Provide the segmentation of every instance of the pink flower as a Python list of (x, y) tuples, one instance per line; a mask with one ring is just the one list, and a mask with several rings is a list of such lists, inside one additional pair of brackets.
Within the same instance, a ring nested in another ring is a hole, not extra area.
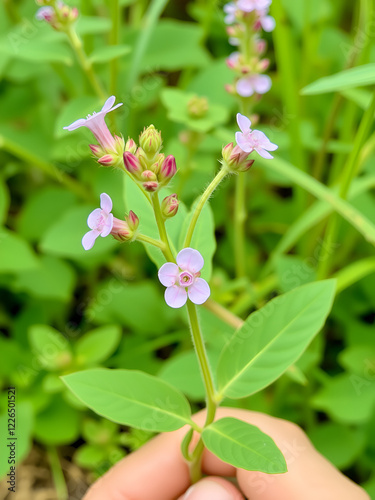
[(234, 69), (239, 64), (239, 60), (240, 56), (241, 55), (239, 51), (232, 52), (226, 60), (227, 65), (230, 69)]
[(240, 79), (236, 85), (236, 89), (239, 95), (243, 97), (248, 97), (253, 95), (254, 93), (263, 94), (267, 93), (271, 89), (272, 83), (271, 78), (267, 75), (261, 75), (253, 74)]
[(224, 6), (223, 10), (226, 15), (224, 19), (224, 22), (229, 25), (234, 23), (236, 19), (236, 12), (238, 9), (234, 2), (232, 2), (225, 5)]
[(204, 264), (204, 259), (198, 251), (191, 248), (184, 248), (177, 256), (177, 265), (169, 262), (163, 265), (158, 272), (158, 276), (161, 283), (167, 287), (165, 291), (165, 299), (167, 304), (173, 308), (180, 308), (185, 304), (188, 297), (194, 304), (202, 304), (210, 297), (210, 288), (206, 281), (200, 277), (200, 271)]
[(260, 18), (259, 22), (264, 31), (268, 32), (272, 32), (274, 29), (276, 25), (276, 23), (275, 19), (271, 16), (267, 15), (267, 10), (262, 10), (264, 11), (259, 12)]
[(39, 8), (35, 16), (37, 20), (44, 20), (47, 22), (51, 22), (54, 18), (55, 20), (55, 12), (52, 6), (44, 6), (40, 8)]
[(71, 131), (75, 130), (83, 126), (89, 128), (103, 149), (110, 151), (116, 151), (116, 141), (109, 130), (105, 122), (105, 118), (106, 114), (114, 110), (123, 104), (120, 103), (113, 107), (115, 100), (115, 96), (111, 96), (105, 103), (101, 111), (92, 115), (88, 115), (86, 119), (79, 119), (63, 129)]
[(242, 10), (244, 12), (251, 12), (255, 10), (261, 10), (268, 9), (272, 2), (272, 0), (238, 0), (237, 5), (238, 9)]
[(95, 209), (88, 217), (87, 222), (88, 226), (91, 230), (82, 237), (82, 244), (85, 250), (90, 250), (93, 246), (98, 236), (106, 237), (111, 233), (114, 222), (114, 218), (112, 212), (112, 200), (105, 192), (100, 195), (100, 208)]
[(269, 151), (274, 151), (279, 147), (269, 141), (269, 140), (263, 132), (256, 130), (251, 131), (251, 121), (246, 117), (238, 112), (237, 117), (237, 122), (242, 132), (236, 132), (236, 141), (238, 146), (245, 152), (250, 153), (255, 150), (259, 155), (266, 159), (271, 159), (274, 157), (267, 152)]

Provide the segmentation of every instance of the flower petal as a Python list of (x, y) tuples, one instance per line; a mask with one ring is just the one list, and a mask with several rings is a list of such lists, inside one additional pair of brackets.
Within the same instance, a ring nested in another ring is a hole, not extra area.
[(168, 287), (165, 291), (165, 295), (164, 293), (166, 304), (173, 308), (179, 308), (183, 306), (186, 302), (187, 300), (187, 294), (186, 289), (175, 285)]
[(105, 113), (107, 113), (112, 107), (115, 102), (116, 98), (115, 96), (112, 96), (108, 98), (103, 106), (101, 111)]
[(166, 263), (160, 268), (158, 272), (158, 276), (160, 281), (164, 286), (169, 287), (175, 284), (178, 277), (179, 271), (178, 267), (176, 264), (167, 262), (169, 263)]
[(267, 75), (257, 75), (253, 80), (253, 84), (255, 91), (259, 94), (264, 94), (268, 92), (271, 88), (272, 86), (272, 82), (271, 78)]
[(260, 21), (262, 26), (263, 30), (267, 32), (272, 32), (274, 29), (276, 25), (276, 23), (275, 19), (271, 16), (264, 16), (266, 17), (262, 17)]
[(101, 236), (104, 237), (108, 236), (111, 232), (113, 227), (113, 214), (110, 213), (107, 217), (103, 228), (101, 232)]
[(81, 127), (86, 125), (86, 119), (78, 119), (70, 125), (62, 128), (71, 131), (75, 130)]
[(112, 211), (112, 207), (113, 207), (112, 201), (109, 195), (105, 193), (102, 193), (100, 196), (100, 206), (102, 210), (108, 214), (109, 213)]
[(190, 300), (194, 303), (198, 305), (203, 304), (209, 298), (210, 294), (210, 288), (207, 282), (203, 278), (198, 278), (188, 289), (188, 295)]
[(237, 122), (240, 129), (243, 133), (245, 133), (249, 131), (251, 126), (251, 122), (249, 118), (239, 113), (237, 115)]
[[(254, 93), (254, 86), (252, 80), (248, 78), (242, 78), (237, 82), (236, 87), (236, 89), (238, 93), (241, 97), (248, 97), (253, 95)], [(242, 129), (240, 125), (241, 131)], [(247, 117), (242, 117), (245, 118)]]
[(99, 218), (100, 219), (102, 211), (99, 207), (89, 214), (87, 221), (87, 224), (90, 229), (96, 229)]
[(255, 147), (255, 151), (262, 157), (266, 159), (271, 159), (275, 158), (264, 149), (260, 147), (256, 148)]
[(254, 148), (253, 147), (241, 132), (237, 132), (235, 135), (237, 145), (245, 152), (249, 153), (253, 151)]
[(86, 251), (91, 249), (100, 233), (96, 230), (91, 230), (84, 235), (82, 239), (82, 243), (83, 247)]
[(274, 151), (279, 148), (278, 147), (278, 146), (270, 142), (270, 141), (266, 135), (262, 132), (258, 130), (254, 130), (250, 135), (253, 140), (261, 147), (270, 151)]
[(176, 260), (178, 265), (182, 270), (192, 272), (190, 273), (195, 273), (201, 270), (204, 264), (204, 260), (201, 254), (197, 250), (190, 248), (185, 248), (178, 253)]

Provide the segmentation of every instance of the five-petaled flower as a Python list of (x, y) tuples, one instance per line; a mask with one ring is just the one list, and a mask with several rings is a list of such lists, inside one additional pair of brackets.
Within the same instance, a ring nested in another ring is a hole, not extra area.
[(255, 93), (260, 94), (264, 94), (268, 92), (271, 88), (272, 84), (271, 78), (267, 75), (253, 74), (240, 79), (236, 85), (236, 89), (239, 95), (243, 97), (247, 97), (251, 96)]
[(85, 250), (90, 250), (93, 246), (98, 236), (106, 237), (111, 233), (113, 225), (113, 214), (111, 213), (112, 209), (112, 199), (105, 193), (100, 194), (100, 208), (95, 209), (88, 217), (87, 222), (88, 226), (91, 230), (84, 235), (82, 239), (82, 244)]
[(197, 250), (190, 248), (185, 248), (178, 253), (176, 260), (178, 264), (168, 262), (161, 267), (158, 273), (159, 280), (163, 285), (167, 287), (165, 291), (165, 299), (167, 304), (173, 308), (180, 308), (185, 304), (188, 298), (195, 304), (202, 304), (210, 297), (210, 288), (206, 281), (200, 277), (200, 271), (204, 264), (204, 260), (201, 254)]
[(112, 135), (105, 122), (105, 118), (106, 114), (114, 110), (122, 105), (122, 102), (113, 107), (116, 99), (115, 96), (111, 96), (105, 103), (101, 111), (92, 115), (88, 115), (86, 119), (79, 119), (63, 129), (71, 131), (75, 130), (83, 126), (89, 128), (99, 143), (103, 150), (110, 152), (111, 151), (116, 151), (116, 139)]
[(266, 159), (271, 159), (274, 157), (267, 151), (275, 151), (279, 147), (271, 142), (263, 132), (256, 130), (251, 130), (251, 121), (246, 117), (238, 112), (237, 117), (237, 122), (242, 132), (236, 132), (236, 141), (238, 146), (245, 152), (250, 153), (255, 150), (259, 155)]

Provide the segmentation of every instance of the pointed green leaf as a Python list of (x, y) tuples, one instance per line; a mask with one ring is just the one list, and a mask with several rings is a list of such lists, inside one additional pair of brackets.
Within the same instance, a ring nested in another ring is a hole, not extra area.
[(371, 63), (346, 70), (320, 79), (306, 86), (301, 92), (302, 95), (315, 95), (324, 93), (341, 91), (347, 89), (375, 84), (375, 64)]
[(335, 291), (335, 280), (327, 280), (309, 284), (295, 289), (270, 301), (266, 306), (250, 315), (226, 346), (219, 361), (218, 370), (218, 382), (220, 394), (234, 399), (248, 396), (264, 388), (277, 379), (282, 373), (299, 358), (313, 338), (322, 327), (331, 308)]
[(77, 341), (75, 348), (78, 364), (85, 365), (99, 363), (107, 359), (116, 349), (121, 339), (121, 328), (117, 325), (107, 325), (91, 331), (87, 333)]
[(131, 51), (131, 47), (127, 45), (114, 45), (108, 46), (101, 47), (97, 49), (90, 55), (90, 59), (92, 63), (106, 63), (111, 60), (117, 59), (127, 54)]
[(63, 376), (63, 381), (74, 394), (91, 409), (100, 415), (118, 423), (156, 432), (172, 431), (191, 423), (191, 411), (187, 399), (173, 387), (155, 377), (139, 371), (122, 370), (92, 369)]
[(239, 468), (251, 471), (257, 471), (274, 474), (287, 472), (287, 466), (283, 455), (271, 437), (264, 433), (257, 427), (237, 419), (229, 417), (226, 417), (215, 422), (203, 430), (202, 437), (204, 443), (208, 450), (225, 462)]

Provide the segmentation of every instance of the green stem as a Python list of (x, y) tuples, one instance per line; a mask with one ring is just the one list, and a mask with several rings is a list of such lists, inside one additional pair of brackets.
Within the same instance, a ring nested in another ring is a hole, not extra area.
[[(370, 132), (374, 120), (375, 106), (375, 89), (374, 91), (372, 101), (369, 107), (364, 114), (354, 141), (353, 148), (346, 163), (342, 173), (342, 178), (340, 188), (340, 198), (346, 199), (351, 183), (358, 173), (360, 165), (361, 151)], [(319, 259), (318, 274), (319, 279), (323, 279), (329, 275), (332, 264), (332, 258), (334, 254), (334, 246), (337, 239), (339, 228), (339, 219), (334, 213), (328, 223)]]
[(146, 235), (141, 234), (137, 234), (136, 240), (142, 242), (147, 243), (154, 246), (159, 248), (163, 250), (163, 252), (166, 248), (166, 247), (165, 243), (164, 243)]
[[(215, 398), (215, 392), (213, 380), (201, 331), (198, 319), (196, 306), (188, 299), (187, 307), (193, 342), (201, 371), (206, 392), (207, 414), (204, 427), (205, 427), (212, 423), (215, 417), (217, 405)], [(190, 466), (190, 472), (192, 484), (196, 482), (202, 477), (201, 466), (201, 462), (204, 445), (201, 437), (192, 454), (192, 462)]]
[(22, 19), (18, 11), (16, 4), (14, 0), (4, 0), (4, 7), (8, 17), (12, 24), (16, 24), (20, 23)]
[(172, 262), (176, 262), (172, 252), (168, 237), (165, 226), (165, 222), (161, 212), (160, 202), (158, 197), (158, 193), (156, 192), (151, 195), (151, 200), (158, 229), (161, 241), (165, 247), (163, 253), (167, 261)]
[[(120, 7), (119, 0), (111, 0), (111, 16), (112, 26), (110, 40), (111, 45), (118, 45), (120, 38), (120, 31), (121, 11)], [(117, 58), (110, 61), (110, 95), (117, 95), (117, 82), (118, 76), (119, 62)]]
[(211, 182), (202, 195), (196, 207), (189, 225), (185, 239), (184, 243), (184, 247), (188, 247), (190, 246), (193, 235), (198, 219), (205, 204), (223, 179), (224, 179), (229, 172), (226, 166), (224, 164), (215, 177)]
[(221, 305), (212, 299), (208, 299), (204, 304), (204, 307), (226, 323), (236, 329), (243, 325), (243, 320)]
[(77, 34), (73, 26), (70, 26), (66, 31), (67, 36), (71, 45), (71, 46), (75, 53), (79, 63), (91, 86), (95, 93), (100, 99), (105, 100), (107, 97), (107, 95), (94, 71), (93, 66), (91, 62), (88, 58), (83, 48), (83, 44), (81, 40)]
[(0, 136), (0, 149), (3, 149), (9, 153), (29, 164), (37, 166), (40, 170), (51, 178), (65, 186), (79, 197), (88, 201), (93, 201), (93, 198), (90, 192), (74, 178), (68, 175), (53, 164), (46, 161), (38, 157), (24, 148), (20, 145), (4, 137)]
[(234, 221), (234, 249), (235, 261), (236, 277), (239, 278), (246, 276), (246, 263), (245, 240), (246, 207), (246, 178), (244, 173), (240, 172), (236, 178), (235, 191)]
[(56, 447), (50, 445), (47, 449), (47, 453), (50, 464), (53, 479), (55, 486), (57, 496), (58, 500), (68, 500), (68, 491), (64, 476), (62, 471), (60, 462)]

